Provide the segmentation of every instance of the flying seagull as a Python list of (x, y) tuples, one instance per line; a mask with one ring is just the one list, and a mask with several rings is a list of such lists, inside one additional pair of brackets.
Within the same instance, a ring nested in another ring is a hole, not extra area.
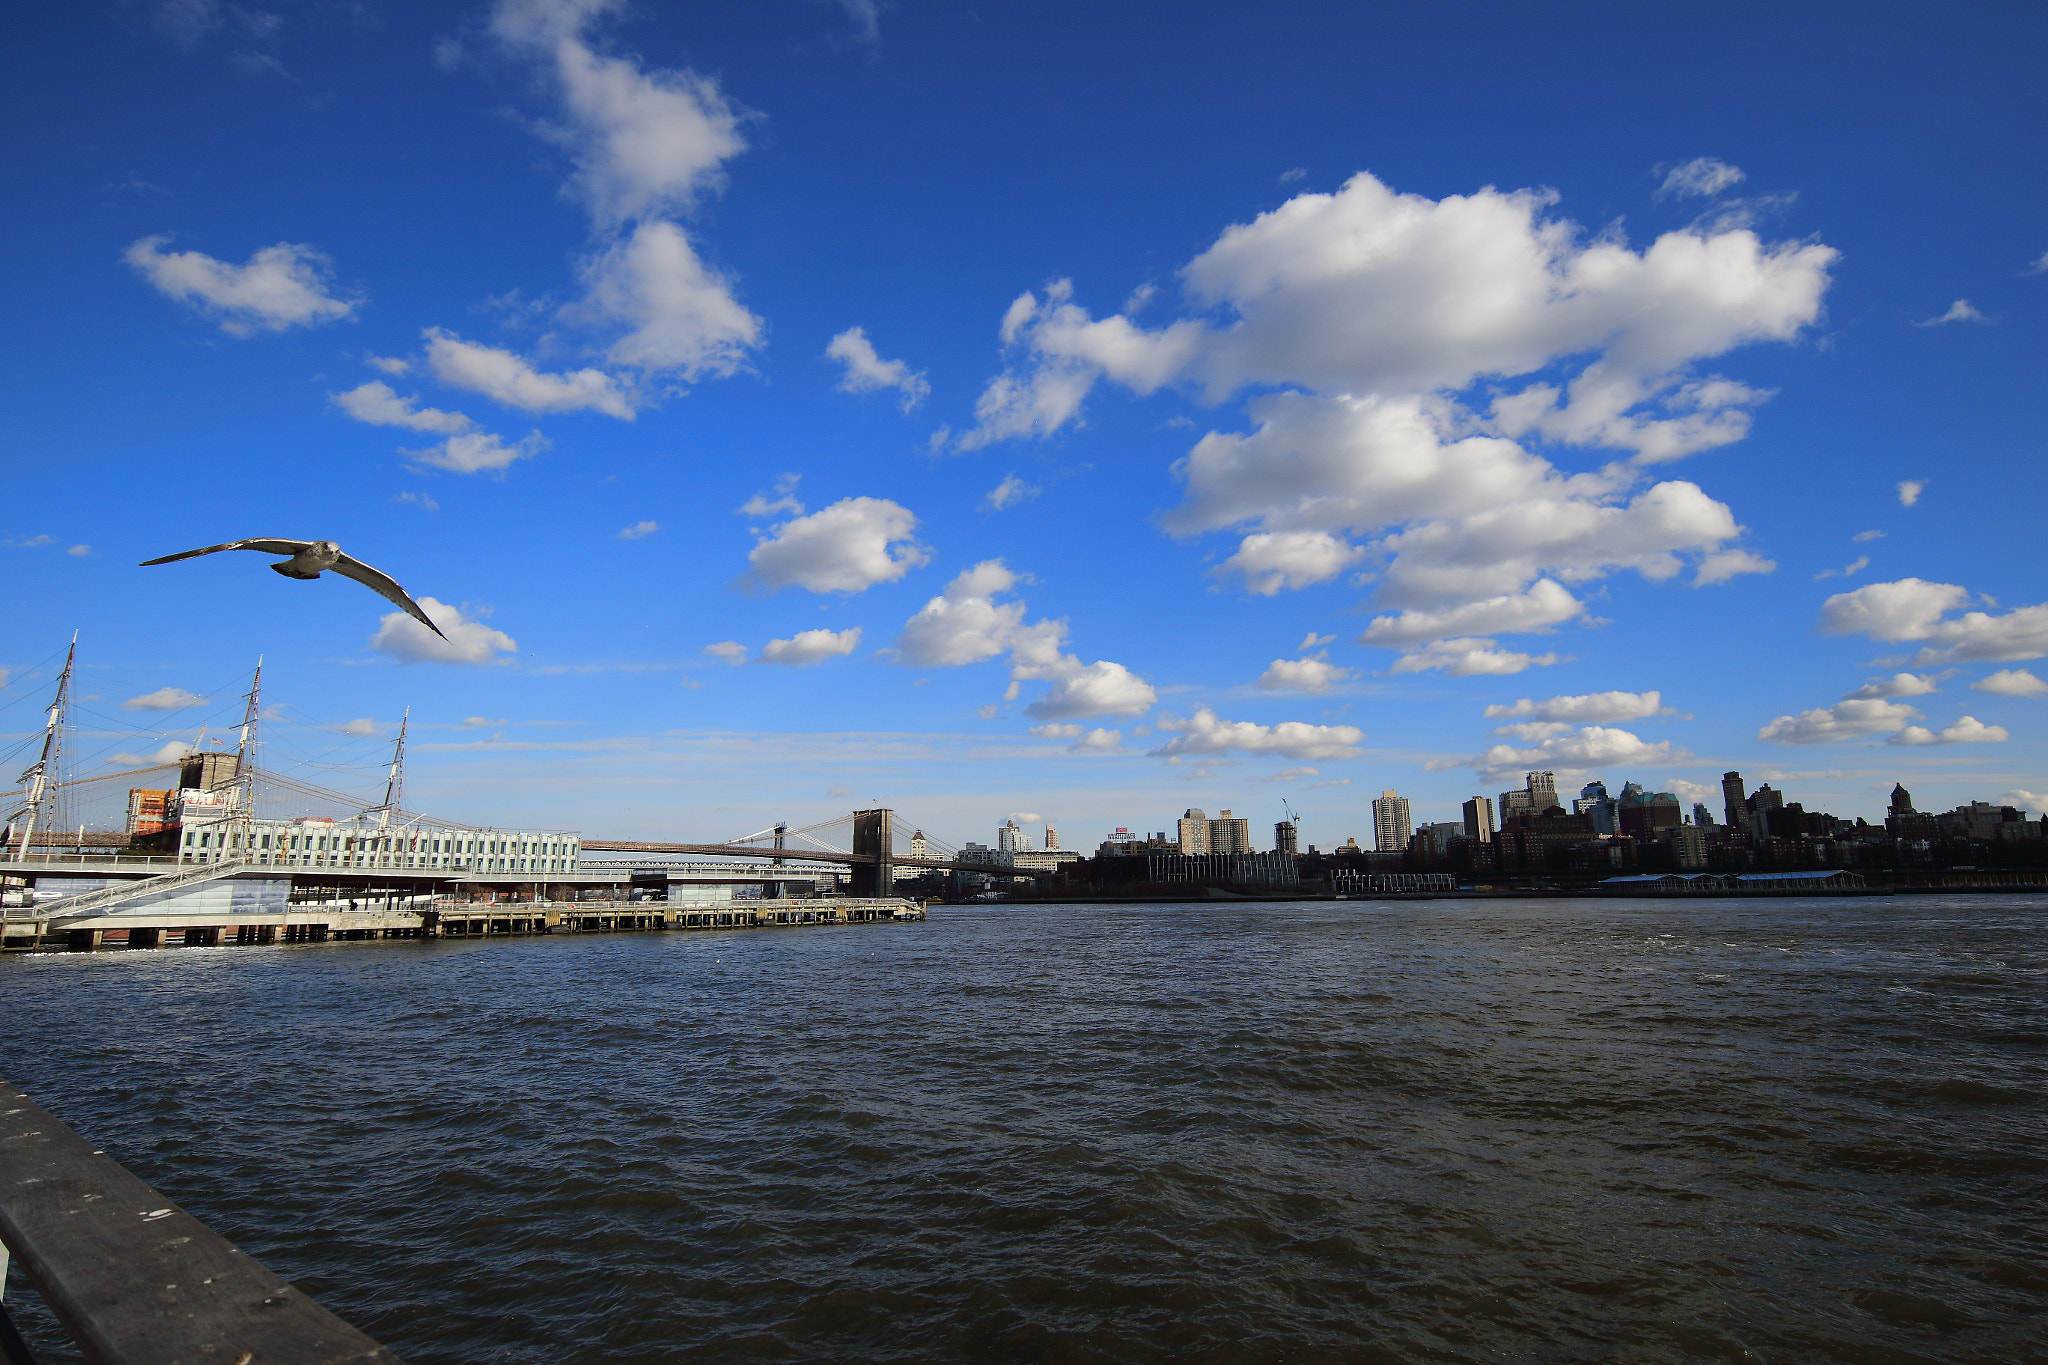
[(446, 636), (411, 596), (391, 577), (342, 552), (337, 543), (330, 541), (308, 541), (272, 538), (238, 540), (142, 562), (142, 568), (224, 551), (249, 550), (290, 557), (269, 566), (273, 571), (290, 578), (305, 580), (317, 579), (327, 569), (363, 584), (398, 606), (445, 640)]

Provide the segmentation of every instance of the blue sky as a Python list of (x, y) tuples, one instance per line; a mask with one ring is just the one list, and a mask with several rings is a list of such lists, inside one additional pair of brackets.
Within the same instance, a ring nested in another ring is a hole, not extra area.
[[(1264, 826), (1291, 800), (1317, 843), (1369, 835), (1369, 798), (1396, 787), (1430, 820), (1534, 767), (1703, 795), (1731, 767), (1833, 812), (1875, 816), (1898, 779), (1927, 806), (2048, 793), (2048, 592), (2039, 555), (2048, 251), (2037, 7), (1727, 6), (1711, 17), (1581, 5), (1564, 20), (1516, 6), (946, 6), (781, 0), (744, 6), (135, 3), (17, 8), (7, 22), (4, 377), (7, 732), (24, 734), (62, 641), (81, 631), (81, 775), (161, 752), (224, 720), (261, 653), (277, 763), (363, 787), (400, 713), (413, 710), (412, 805), (458, 820), (703, 840), (881, 801), (958, 843), (1013, 815), (1055, 819), (1069, 845), (1226, 806)], [(407, 584), (450, 633), (445, 647), (353, 583), (276, 579), (252, 553), (137, 569), (143, 558), (262, 535), (331, 539)]]

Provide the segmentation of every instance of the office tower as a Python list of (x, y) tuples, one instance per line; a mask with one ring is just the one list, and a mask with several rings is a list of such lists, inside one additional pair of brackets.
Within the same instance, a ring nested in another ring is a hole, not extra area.
[(1279, 853), (1292, 856), (1298, 854), (1298, 831), (1294, 822), (1284, 820), (1275, 824), (1275, 850)]
[(1208, 852), (1218, 854), (1250, 853), (1248, 819), (1233, 817), (1231, 810), (1225, 808), (1219, 817), (1209, 821)]
[(1722, 781), (1722, 788), (1724, 795), (1724, 817), (1729, 827), (1747, 828), (1744, 783), (1739, 771), (1725, 772)]
[(1572, 804), (1573, 814), (1591, 816), (1594, 833), (1601, 835), (1614, 835), (1618, 828), (1618, 802), (1609, 796), (1603, 782), (1596, 779), (1587, 783)]
[(1703, 828), (1712, 827), (1717, 824), (1704, 802), (1696, 802), (1693, 806), (1693, 825)]
[(1887, 814), (1892, 817), (1915, 814), (1911, 796), (1902, 784), (1895, 784)]
[(1177, 829), (1180, 853), (1187, 855), (1206, 854), (1210, 851), (1209, 846), (1210, 821), (1200, 808), (1189, 808), (1178, 822)]
[(1537, 812), (1549, 809), (1562, 809), (1562, 803), (1556, 795), (1554, 772), (1545, 771), (1541, 772), (1529, 772), (1526, 777), (1526, 788), (1530, 797), (1531, 808)]
[(1412, 835), (1409, 802), (1391, 790), (1384, 790), (1381, 797), (1372, 802), (1376, 850), (1384, 852), (1405, 850)]
[(1465, 837), (1484, 843), (1492, 843), (1495, 829), (1493, 801), (1483, 796), (1475, 796), (1464, 803), (1462, 808)]

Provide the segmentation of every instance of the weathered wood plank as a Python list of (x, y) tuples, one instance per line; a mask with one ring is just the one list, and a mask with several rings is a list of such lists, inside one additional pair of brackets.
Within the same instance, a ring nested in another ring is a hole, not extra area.
[(0, 1233), (51, 1309), (94, 1365), (342, 1365), (343, 1361), (397, 1365), (397, 1357), (310, 1300), (86, 1142), (15, 1087), (0, 1079)]

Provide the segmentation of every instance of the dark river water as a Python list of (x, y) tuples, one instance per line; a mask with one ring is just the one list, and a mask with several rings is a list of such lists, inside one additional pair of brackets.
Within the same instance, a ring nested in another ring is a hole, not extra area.
[[(0, 1030), (8, 1079), (241, 1246), (412, 1362), (785, 1361), (2048, 1361), (2048, 900), (1988, 896), (1898, 899), (939, 908), (922, 924), (514, 940), (53, 954), (0, 960)], [(8, 1297), (57, 1361), (67, 1357), (16, 1272)]]

